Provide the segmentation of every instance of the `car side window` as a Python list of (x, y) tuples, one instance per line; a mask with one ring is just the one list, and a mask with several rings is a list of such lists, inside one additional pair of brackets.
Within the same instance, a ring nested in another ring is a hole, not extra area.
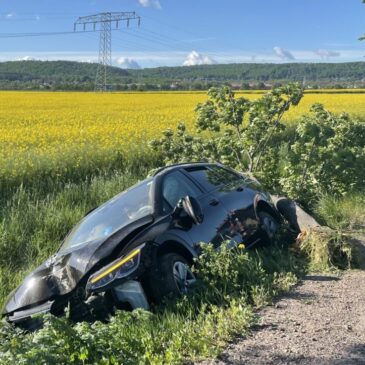
[(211, 165), (207, 166), (196, 166), (185, 168), (186, 171), (196, 180), (208, 191), (214, 190), (216, 188), (220, 186), (239, 181), (243, 178), (238, 175), (238, 174), (215, 165)]
[(179, 171), (173, 171), (165, 176), (163, 181), (162, 188), (162, 193), (164, 201), (163, 209), (166, 213), (174, 208), (179, 200), (187, 195), (191, 196), (195, 198), (202, 194), (201, 193), (200, 190), (187, 178)]

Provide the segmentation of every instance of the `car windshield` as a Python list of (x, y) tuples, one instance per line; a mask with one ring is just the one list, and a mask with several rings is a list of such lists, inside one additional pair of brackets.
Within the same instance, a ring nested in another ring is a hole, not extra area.
[(62, 251), (84, 244), (107, 237), (130, 223), (153, 213), (152, 194), (153, 179), (148, 179), (119, 194), (96, 209), (84, 217), (72, 230), (65, 239), (60, 249)]

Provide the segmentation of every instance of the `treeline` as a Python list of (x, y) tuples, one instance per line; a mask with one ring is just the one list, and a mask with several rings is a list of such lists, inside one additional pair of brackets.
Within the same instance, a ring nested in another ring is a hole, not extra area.
[[(94, 88), (95, 77), (98, 65), (95, 63), (87, 63), (68, 61), (11, 61), (0, 63), (0, 89), (45, 89), (68, 90), (88, 90)], [(129, 75), (128, 71), (115, 67), (109, 67), (108, 72), (110, 79), (113, 83), (125, 83), (125, 77)]]
[[(136, 70), (124, 70), (117, 67), (108, 67), (110, 89), (115, 90), (205, 90), (213, 86), (225, 84), (238, 89), (268, 89), (289, 82), (305, 82), (310, 88), (331, 88), (365, 87), (365, 62), (356, 62), (352, 63), (297, 63), (275, 64), (230, 64), (152, 68)], [(63, 90), (93, 90), (97, 67), (97, 63), (86, 63), (67, 61), (14, 61), (0, 63), (0, 89), (40, 89)]]
[(322, 81), (358, 81), (365, 80), (365, 62), (356, 62), (352, 63), (296, 63), (274, 64), (255, 64), (251, 63), (231, 64), (206, 65), (196, 66), (164, 67), (135, 70), (130, 71), (131, 74), (140, 78), (153, 79), (164, 79), (195, 80), (200, 79), (219, 81), (239, 81), (243, 82), (260, 81), (264, 82), (289, 80), (294, 81), (302, 81), (304, 77), (309, 81), (313, 82)]

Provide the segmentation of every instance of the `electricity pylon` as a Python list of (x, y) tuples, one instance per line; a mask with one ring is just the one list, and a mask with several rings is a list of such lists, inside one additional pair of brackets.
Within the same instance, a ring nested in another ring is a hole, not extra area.
[(131, 20), (137, 20), (140, 27), (141, 18), (134, 12), (107, 12), (94, 15), (79, 17), (74, 24), (74, 31), (77, 30), (78, 25), (82, 25), (85, 32), (89, 23), (93, 25), (92, 31), (100, 31), (98, 64), (95, 82), (95, 91), (107, 91), (110, 85), (110, 81), (107, 67), (112, 65), (112, 57), (111, 55), (112, 51), (111, 44), (113, 24), (114, 22), (115, 26), (114, 30), (119, 28), (119, 23), (125, 21), (128, 28)]

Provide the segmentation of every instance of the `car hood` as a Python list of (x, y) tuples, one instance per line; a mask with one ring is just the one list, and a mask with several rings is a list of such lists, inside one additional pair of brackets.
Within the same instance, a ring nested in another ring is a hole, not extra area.
[(26, 277), (22, 284), (10, 294), (9, 298), (3, 309), (3, 315), (38, 304), (59, 295), (65, 295), (72, 291), (91, 269), (100, 262), (108, 258), (119, 245), (121, 245), (120, 249), (130, 241), (134, 236), (134, 232), (138, 232), (145, 227), (149, 226), (153, 221), (153, 216), (151, 215), (142, 218), (124, 227), (107, 238), (81, 245), (72, 250), (64, 251), (60, 251), (43, 263)]

